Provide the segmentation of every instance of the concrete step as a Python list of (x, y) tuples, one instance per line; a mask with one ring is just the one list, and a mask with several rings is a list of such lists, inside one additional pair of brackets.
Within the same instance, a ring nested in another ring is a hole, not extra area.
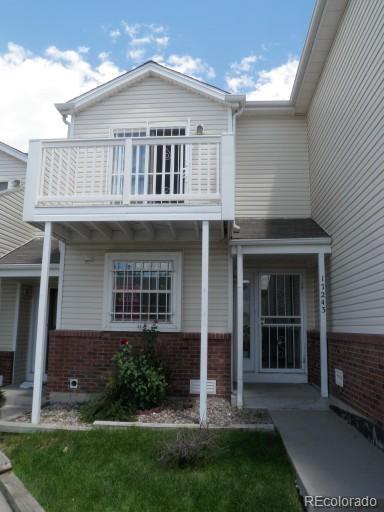
[[(2, 388), (3, 390), (6, 401), (5, 402), (5, 406), (15, 406), (20, 407), (24, 409), (31, 409), (32, 403), (33, 389), (21, 389), (16, 386), (8, 386)], [(45, 405), (47, 395), (44, 388), (42, 399), (42, 405)]]
[(6, 400), (6, 405), (31, 406), (32, 402), (32, 389), (25, 390), (17, 388), (3, 388), (4, 393)]

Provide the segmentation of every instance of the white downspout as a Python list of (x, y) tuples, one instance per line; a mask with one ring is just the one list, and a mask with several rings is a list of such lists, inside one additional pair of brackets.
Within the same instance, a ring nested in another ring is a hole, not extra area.
[(63, 122), (67, 125), (67, 138), (71, 138), (72, 132), (72, 124), (67, 119), (68, 114), (63, 114), (62, 117)]

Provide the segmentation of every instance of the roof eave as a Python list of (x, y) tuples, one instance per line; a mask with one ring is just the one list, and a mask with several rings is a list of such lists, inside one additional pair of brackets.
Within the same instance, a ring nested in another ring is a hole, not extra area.
[[(212, 99), (231, 106), (237, 102), (245, 102), (245, 95), (231, 95), (226, 92), (215, 87), (165, 67), (154, 62), (149, 62), (104, 84), (76, 98), (64, 103), (56, 103), (55, 106), (62, 115), (66, 115), (73, 114), (100, 100), (109, 95), (119, 91), (120, 89), (129, 85), (148, 76), (159, 76), (180, 85), (191, 89)], [(230, 101), (229, 97), (234, 97)]]
[(24, 163), (26, 163), (28, 159), (28, 154), (25, 153), (5, 143), (1, 142), (0, 143), (0, 150), (8, 155), (13, 157), (23, 162)]

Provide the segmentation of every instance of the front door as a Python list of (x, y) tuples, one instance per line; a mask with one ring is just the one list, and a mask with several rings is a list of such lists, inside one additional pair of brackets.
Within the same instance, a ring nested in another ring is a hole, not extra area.
[(301, 273), (277, 272), (252, 272), (244, 282), (244, 382), (306, 382), (305, 365), (305, 347), (303, 303), (303, 277)]

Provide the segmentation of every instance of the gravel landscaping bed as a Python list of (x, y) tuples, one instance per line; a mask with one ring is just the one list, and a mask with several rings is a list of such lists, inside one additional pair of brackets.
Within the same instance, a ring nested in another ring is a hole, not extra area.
[[(207, 415), (210, 424), (221, 426), (229, 426), (232, 424), (265, 424), (272, 423), (269, 413), (266, 409), (246, 409), (240, 410), (231, 406), (227, 400), (220, 398), (215, 398), (209, 397), (207, 405)], [(174, 400), (169, 400), (161, 407), (157, 409), (148, 411), (143, 411), (138, 414), (137, 422), (148, 423), (174, 423), (178, 424), (193, 423), (199, 424), (199, 400), (187, 399), (176, 399)]]
[[(55, 403), (50, 405), (44, 406), (41, 410), (41, 423), (68, 426), (81, 426), (85, 427), (84, 423), (80, 421), (79, 405), (71, 404)], [(16, 422), (31, 422), (31, 413), (27, 413), (15, 419)]]
[[(176, 424), (199, 423), (199, 401), (192, 399), (169, 399), (160, 407), (146, 411), (142, 411), (137, 414), (137, 423), (172, 423)], [(269, 413), (266, 409), (247, 409), (239, 410), (231, 406), (227, 400), (220, 398), (214, 398), (210, 397), (207, 404), (209, 423), (218, 426), (228, 426), (238, 424), (267, 424), (272, 423)], [(47, 424), (53, 424), (67, 426), (86, 426), (80, 419), (79, 406), (75, 404), (68, 404), (56, 403), (42, 407), (41, 416), (41, 422)], [(15, 421), (20, 422), (31, 422), (31, 414), (28, 413), (18, 417)]]

